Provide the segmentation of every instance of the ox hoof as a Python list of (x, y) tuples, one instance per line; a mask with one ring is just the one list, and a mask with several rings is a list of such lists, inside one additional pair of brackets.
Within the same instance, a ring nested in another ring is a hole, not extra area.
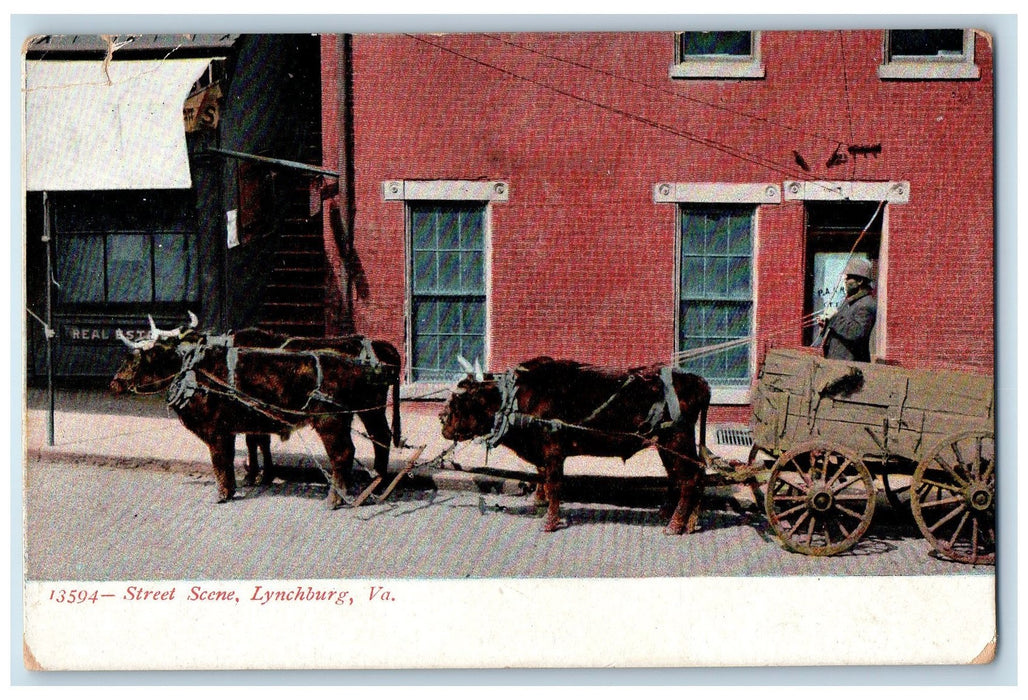
[(329, 493), (325, 501), (325, 505), (328, 510), (334, 510), (346, 506), (350, 506), (354, 503), (356, 499), (352, 498), (349, 494), (344, 491), (346, 493), (345, 497), (339, 493), (339, 490), (335, 489), (330, 489)]
[(234, 494), (219, 494), (215, 503), (220, 504), (225, 503), (230, 501), (234, 499)]
[(547, 520), (542, 527), (542, 531), (548, 533), (555, 532), (568, 526), (567, 522), (562, 519), (560, 520)]
[(675, 536), (683, 534), (685, 527), (676, 527), (671, 525), (667, 525), (663, 530), (663, 534), (667, 536)]

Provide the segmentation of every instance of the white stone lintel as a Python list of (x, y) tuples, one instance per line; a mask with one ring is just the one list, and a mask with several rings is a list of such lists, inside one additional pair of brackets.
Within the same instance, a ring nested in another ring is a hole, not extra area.
[(735, 183), (665, 182), (654, 185), (653, 194), (654, 202), (689, 203), (738, 203), (761, 204), (779, 204), (782, 200), (782, 189), (778, 183)]
[(443, 200), (466, 201), (509, 201), (509, 183), (502, 181), (467, 180), (390, 180), (382, 183), (383, 196), (385, 200)]

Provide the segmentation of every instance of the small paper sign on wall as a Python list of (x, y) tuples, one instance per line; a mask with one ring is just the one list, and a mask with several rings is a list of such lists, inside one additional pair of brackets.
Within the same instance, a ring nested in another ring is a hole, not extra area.
[(227, 248), (233, 248), (239, 245), (239, 241), (237, 223), (237, 210), (231, 210), (226, 213), (227, 241)]

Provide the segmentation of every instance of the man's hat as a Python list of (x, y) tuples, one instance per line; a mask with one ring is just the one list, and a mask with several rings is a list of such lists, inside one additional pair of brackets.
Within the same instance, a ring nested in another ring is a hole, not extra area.
[(872, 265), (871, 261), (863, 258), (851, 257), (844, 270), (844, 276), (852, 276), (861, 277), (868, 280), (872, 280)]

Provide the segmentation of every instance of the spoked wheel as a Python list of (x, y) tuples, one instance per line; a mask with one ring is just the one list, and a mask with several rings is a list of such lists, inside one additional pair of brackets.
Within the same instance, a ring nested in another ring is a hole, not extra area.
[(973, 564), (993, 564), (995, 560), (995, 444), (993, 432), (983, 430), (969, 432), (945, 439), (920, 463), (914, 474), (911, 493), (911, 507), (917, 525), (926, 539), (939, 554), (954, 561)]
[(812, 443), (797, 447), (783, 455), (776, 463), (768, 480), (765, 501), (766, 514), (777, 538), (787, 549), (808, 555), (827, 556), (840, 553), (853, 547), (870, 525), (875, 505), (875, 493), (872, 475), (861, 459), (839, 447), (823, 443)]

